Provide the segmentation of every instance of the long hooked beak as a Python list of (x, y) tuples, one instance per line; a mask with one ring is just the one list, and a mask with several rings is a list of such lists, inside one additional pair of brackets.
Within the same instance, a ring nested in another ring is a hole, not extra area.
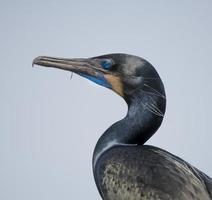
[(100, 72), (104, 74), (108, 72), (102, 68), (98, 60), (95, 59), (81, 58), (70, 59), (66, 58), (57, 58), (53, 57), (39, 56), (34, 59), (32, 65), (38, 65), (48, 67), (56, 68), (65, 70), (73, 72), (83, 76), (84, 75), (92, 76), (97, 78)]
[(111, 72), (102, 68), (101, 63), (101, 59), (97, 58), (77, 58), (73, 59), (63, 58), (58, 58), (52, 57), (40, 56), (36, 58), (33, 61), (32, 65), (38, 65), (48, 67), (56, 68), (73, 72), (96, 83), (105, 87), (112, 89), (112, 84), (109, 79), (108, 81), (108, 76), (110, 77), (111, 76)]

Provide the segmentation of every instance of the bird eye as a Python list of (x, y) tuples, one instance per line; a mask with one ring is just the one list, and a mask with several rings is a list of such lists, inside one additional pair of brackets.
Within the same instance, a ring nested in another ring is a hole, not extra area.
[(111, 68), (112, 64), (111, 60), (108, 59), (106, 60), (107, 59), (101, 61), (101, 63), (102, 67), (107, 70)]

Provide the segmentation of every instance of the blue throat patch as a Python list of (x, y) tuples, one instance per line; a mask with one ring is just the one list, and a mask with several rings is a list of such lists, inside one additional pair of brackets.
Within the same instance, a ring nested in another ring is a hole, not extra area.
[(99, 85), (103, 86), (110, 89), (112, 88), (111, 84), (109, 83), (108, 82), (103, 75), (99, 74), (98, 77), (94, 77), (89, 75), (86, 75), (82, 73), (78, 73), (79, 75), (92, 81), (93, 82), (94, 82)]

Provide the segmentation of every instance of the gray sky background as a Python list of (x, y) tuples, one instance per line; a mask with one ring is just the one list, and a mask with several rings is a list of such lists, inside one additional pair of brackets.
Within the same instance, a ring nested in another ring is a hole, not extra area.
[(138, 0), (125, 1), (121, 0), (89, 1), (40, 1), (8, 1), (0, 1), (0, 64), (0, 200), (33, 200), (100, 199), (93, 178), (91, 163), (93, 150), (97, 140), (107, 127), (116, 121), (125, 116), (127, 108), (123, 100), (113, 92), (90, 82), (76, 75), (70, 80), (71, 74), (63, 71), (38, 67), (32, 69), (31, 64), (34, 57), (41, 55), (68, 57), (90, 57), (107, 53), (120, 52), (138, 55), (150, 61), (156, 68), (164, 82), (168, 101), (166, 116), (161, 128), (148, 143), (165, 149), (181, 157), (212, 177), (211, 141), (212, 137), (211, 125), (212, 101), (212, 68), (211, 64), (212, 44), (212, 1), (208, 0), (155, 1), (151, 0), (146, 1)]

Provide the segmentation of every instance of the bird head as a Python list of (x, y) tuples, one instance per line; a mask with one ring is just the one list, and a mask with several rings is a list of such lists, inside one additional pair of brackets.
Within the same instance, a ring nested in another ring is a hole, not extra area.
[(103, 86), (112, 90), (122, 97), (128, 102), (137, 92), (142, 91), (149, 93), (154, 93), (157, 95), (165, 96), (163, 84), (158, 74), (152, 65), (147, 61), (139, 57), (131, 55), (125, 54), (108, 54), (100, 56), (89, 58), (74, 58), (76, 59), (62, 58), (48, 57), (42, 56), (38, 57), (33, 60), (33, 64), (49, 67), (57, 68), (73, 72), (94, 82), (99, 85)]

